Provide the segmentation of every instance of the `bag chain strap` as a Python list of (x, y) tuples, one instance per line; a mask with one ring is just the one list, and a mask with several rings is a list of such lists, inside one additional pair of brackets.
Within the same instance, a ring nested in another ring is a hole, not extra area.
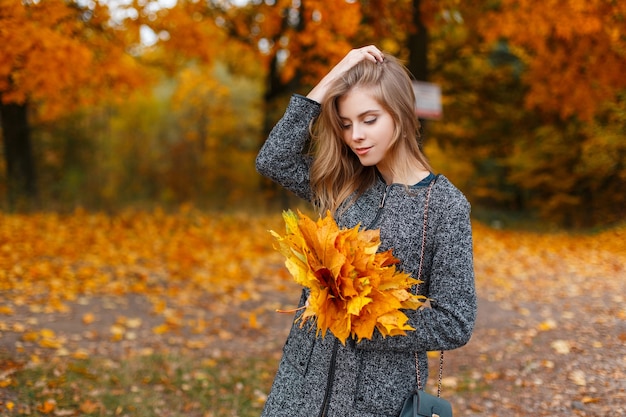
[[(427, 223), (429, 202), (431, 191), (435, 181), (433, 180), (429, 186), (425, 202), (424, 215), (424, 219), (421, 250), (420, 257), (420, 262), (418, 272), (418, 280), (421, 280), (422, 272), (422, 266), (424, 258), (424, 250), (426, 242)], [(437, 393), (437, 397), (441, 396), (442, 377), (443, 373), (444, 355), (444, 351), (441, 349), (440, 354), (439, 369)], [(415, 351), (416, 374), (418, 391), (423, 389), (421, 381), (419, 369), (419, 362), (418, 353)]]

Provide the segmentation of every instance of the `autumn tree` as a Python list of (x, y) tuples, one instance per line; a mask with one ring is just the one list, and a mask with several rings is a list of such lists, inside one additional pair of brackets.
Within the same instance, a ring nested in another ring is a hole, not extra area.
[[(236, 6), (230, 2), (216, 1), (201, 3), (202, 10), (195, 9), (195, 21), (217, 26), (228, 39), (227, 53), (221, 53), (221, 58), (235, 74), (250, 75), (251, 70), (259, 72), (264, 76), (262, 97), (263, 119), (261, 130), (256, 135), (257, 144), (262, 141), (284, 109), (286, 97), (304, 85), (312, 85), (334, 63), (340, 59), (350, 47), (350, 40), (358, 29), (360, 18), (358, 2), (328, 2), (307, 0), (299, 2), (281, 0), (274, 2), (250, 2), (242, 6)], [(196, 7), (193, 2), (180, 2), (170, 11), (163, 13), (181, 13), (175, 9), (190, 11)], [(273, 185), (262, 180), (263, 188), (273, 195), (278, 192)]]
[[(117, 7), (114, 14), (103, 4), (78, 1), (46, 0), (16, 2), (0, 0), (0, 105), (10, 199), (37, 193), (30, 128), (79, 107), (116, 97), (129, 100), (129, 92), (147, 80), (146, 66), (165, 70), (158, 111), (142, 96), (136, 109), (102, 116), (102, 123), (116, 123), (109, 133), (120, 137), (107, 141), (107, 158), (122, 154), (133, 161), (110, 163), (106, 169), (125, 169), (107, 192), (112, 199), (128, 177), (150, 178), (151, 195), (162, 192), (174, 199), (192, 199), (198, 194), (208, 195), (207, 184), (224, 184), (235, 177), (249, 177), (250, 156), (282, 113), (291, 92), (306, 92), (351, 48), (373, 43), (403, 59), (416, 78), (437, 83), (443, 90), (444, 120), (427, 124), (425, 148), (436, 169), (449, 175), (468, 195), (476, 207), (522, 211), (537, 210), (551, 220), (570, 225), (594, 224), (613, 221), (624, 203), (620, 188), (625, 180), (625, 84), (624, 5), (609, 1), (551, 1), (540, 3), (518, 0), (472, 2), (421, 0), (378, 0), (356, 1), (287, 0), (238, 2), (178, 0), (170, 9), (153, 2), (134, 0)], [(143, 108), (167, 114), (167, 132), (160, 131)], [(158, 140), (139, 142), (132, 130), (160, 136)], [(153, 33), (154, 45), (139, 44), (140, 30)], [(152, 154), (141, 152), (146, 143), (158, 144)], [(76, 136), (92, 140), (89, 131)], [(136, 181), (132, 193), (146, 184)]]
[[(431, 79), (443, 86), (446, 121), (433, 125), (434, 153), (440, 152), (440, 162), (459, 156), (450, 167), (458, 172), (475, 202), (505, 209), (526, 210), (538, 207), (548, 216), (571, 225), (570, 215), (581, 202), (580, 196), (593, 189), (594, 207), (614, 207), (618, 198), (606, 199), (614, 185), (623, 177), (622, 146), (613, 133), (619, 129), (623, 105), (605, 94), (623, 88), (613, 75), (621, 71), (623, 47), (619, 24), (623, 19), (622, 7), (610, 2), (567, 2), (560, 8), (553, 2), (537, 5), (522, 1), (483, 2), (468, 4), (456, 1), (404, 0), (392, 3), (376, 0), (358, 2), (286, 1), (252, 1), (241, 6), (222, 1), (199, 2), (179, 1), (172, 9), (140, 12), (155, 15), (147, 21), (162, 41), (163, 58), (180, 57), (207, 63), (215, 60), (219, 49), (227, 51), (219, 54), (233, 72), (247, 74), (257, 71), (265, 77), (263, 137), (280, 115), (289, 94), (311, 86), (352, 47), (373, 42), (404, 58), (417, 79)], [(597, 167), (596, 159), (612, 161), (599, 178), (592, 176), (591, 167)], [(598, 42), (607, 47), (568, 53), (576, 44), (593, 45)], [(582, 123), (590, 113), (595, 121), (586, 127)], [(606, 55), (606, 68), (591, 65), (603, 61)], [(580, 188), (590, 177), (594, 183)], [(225, 46), (210, 49), (208, 44)], [(596, 80), (592, 74), (603, 71)], [(589, 95), (593, 100), (580, 100)]]
[(54, 0), (28, 1), (0, 0), (0, 112), (8, 189), (9, 202), (11, 206), (22, 198), (33, 200), (37, 193), (35, 167), (31, 137), (31, 126), (34, 120), (50, 120), (73, 109), (103, 100), (122, 97), (145, 82), (146, 76), (141, 71), (131, 49), (139, 44), (139, 34), (137, 26), (132, 30), (112, 19), (109, 9), (100, 2), (89, 2)]
[(167, 167), (160, 182), (163, 191), (177, 200), (200, 202), (212, 199), (221, 208), (234, 196), (242, 192), (233, 190), (234, 186), (250, 181), (250, 174), (255, 175), (253, 159), (256, 153), (260, 128), (261, 103), (260, 80), (265, 73), (257, 47), (230, 37), (224, 21), (235, 7), (224, 2), (213, 4), (209, 2), (179, 1), (172, 7), (153, 8), (154, 3), (136, 2), (132, 5), (143, 25), (155, 35), (156, 43), (142, 54), (141, 60), (164, 70), (164, 82), (174, 84), (174, 90), (170, 100), (170, 114), (176, 117), (177, 133), (170, 139), (168, 160), (161, 163)]
[[(444, 106), (444, 120), (430, 124), (425, 148), (435, 167), (450, 176), (469, 196), (477, 209), (486, 208), (498, 212), (535, 213), (560, 225), (578, 226), (609, 223), (619, 220), (624, 201), (621, 193), (616, 191), (625, 180), (623, 141), (616, 138), (616, 132), (626, 131), (623, 123), (624, 103), (621, 84), (605, 85), (605, 91), (613, 89), (614, 93), (603, 102), (598, 101), (592, 120), (587, 120), (579, 113), (562, 116), (559, 108), (539, 107), (529, 104), (534, 91), (557, 88), (573, 97), (579, 97), (595, 81), (572, 78), (565, 84), (557, 80), (560, 73), (555, 72), (550, 85), (545, 84), (543, 78), (533, 79), (531, 63), (537, 68), (557, 65), (579, 67), (596, 52), (587, 49), (585, 54), (558, 54), (561, 63), (544, 63), (546, 57), (534, 58), (531, 50), (509, 38), (488, 36), (483, 33), (506, 21), (514, 21), (522, 36), (535, 36), (535, 41), (549, 44), (553, 41), (532, 33), (532, 27), (552, 24), (548, 22), (525, 22), (522, 29), (513, 10), (494, 9), (494, 2), (448, 4), (435, 14), (435, 24), (429, 25), (429, 71), (431, 80), (442, 87)], [(616, 21), (621, 17), (615, 10), (612, 19), (599, 13), (599, 18)], [(484, 25), (486, 15), (494, 20), (493, 25)], [(623, 51), (624, 47), (613, 44), (609, 49)], [(550, 19), (538, 13), (534, 19)], [(569, 21), (562, 26), (576, 25), (576, 21)], [(590, 103), (579, 99), (581, 108)], [(572, 16), (566, 12), (561, 16), (571, 20)], [(609, 75), (617, 67), (607, 67)]]
[[(180, 0), (171, 8), (154, 8), (152, 3), (134, 2), (132, 6), (143, 21), (156, 36), (157, 45), (142, 58), (167, 69), (173, 78), (186, 73), (190, 66), (206, 71), (207, 76), (215, 63), (225, 64), (234, 75), (254, 78), (264, 76), (261, 108), (264, 118), (261, 131), (255, 133), (257, 144), (261, 142), (282, 113), (289, 95), (294, 92), (304, 92), (313, 85), (351, 48), (369, 43), (376, 43), (392, 53), (402, 56), (420, 79), (427, 79), (427, 27), (435, 23), (435, 15), (449, 2), (437, 2), (429, 0), (402, 0), (391, 7), (384, 1), (353, 2), (349, 1), (328, 2), (312, 0), (295, 2), (284, 0), (272, 2), (251, 1), (243, 4), (225, 1), (200, 2)], [(203, 146), (216, 139), (207, 136), (209, 129), (202, 129), (192, 133), (199, 138), (198, 145)], [(205, 91), (211, 81), (201, 76), (196, 78), (196, 92)], [(216, 116), (209, 111), (202, 117), (206, 120)], [(210, 152), (212, 148), (206, 145), (201, 152)], [(197, 111), (208, 106), (204, 105), (195, 106)], [(277, 191), (267, 184), (272, 193)]]
[(626, 181), (626, 145), (623, 141), (626, 84), (626, 34), (624, 30), (626, 19), (626, 4), (622, 2), (599, 0), (580, 0), (536, 2), (527, 0), (501, 0), (488, 12), (477, 27), (488, 42), (506, 44), (524, 68), (521, 77), (527, 90), (520, 104), (533, 113), (534, 119), (521, 134), (516, 135), (513, 146), (505, 161), (510, 169), (508, 180), (531, 194), (528, 202), (529, 208), (536, 208), (547, 217), (567, 225), (588, 225), (614, 222), (623, 219), (623, 207), (626, 202), (620, 190)]
[(530, 89), (524, 101), (528, 107), (558, 114), (564, 120), (573, 116), (589, 121), (607, 101), (614, 101), (618, 92), (626, 87), (626, 36), (624, 29), (626, 22), (626, 2), (599, 0), (554, 0), (539, 2), (528, 0), (502, 0), (488, 12), (480, 23), (479, 29), (487, 41), (505, 40), (517, 48), (517, 55), (528, 67), (523, 76)]
[[(305, 91), (317, 82), (349, 49), (368, 43), (375, 43), (395, 54), (400, 54), (410, 62), (410, 66), (416, 69), (418, 78), (426, 79), (426, 45), (427, 39), (426, 24), (432, 23), (434, 14), (441, 6), (435, 1), (403, 0), (391, 7), (384, 1), (355, 2), (351, 1), (328, 2), (315, 0), (294, 1), (281, 0), (273, 2), (249, 2), (242, 6), (236, 6), (231, 2), (217, 1), (204, 3), (180, 1), (170, 10), (162, 10), (161, 19), (154, 25), (155, 31), (167, 33), (163, 46), (167, 48), (177, 44), (179, 26), (194, 34), (185, 38), (193, 38), (198, 46), (204, 44), (192, 26), (201, 24), (205, 28), (219, 28), (224, 33), (212, 36), (219, 42), (225, 35), (229, 41), (227, 49), (245, 48), (249, 51), (255, 51), (255, 61), (241, 62), (242, 54), (231, 56), (232, 70), (237, 73), (248, 72), (251, 68), (260, 69), (265, 75), (263, 100), (265, 113), (262, 134), (264, 138), (282, 112), (289, 95), (294, 92)], [(162, 25), (167, 20), (177, 21), (177, 25)], [(198, 50), (198, 59), (204, 60), (203, 50)], [(189, 24), (179, 24), (185, 18)]]
[(443, 120), (427, 123), (425, 150), (435, 169), (446, 174), (464, 191), (476, 206), (493, 206), (505, 210), (521, 210), (523, 205), (521, 192), (507, 181), (507, 167), (502, 159), (510, 154), (512, 145), (511, 134), (525, 132), (528, 114), (519, 111), (525, 91), (519, 80), (518, 62), (509, 52), (484, 44), (477, 30), (477, 22), (483, 17), (484, 9), (475, 4), (450, 3), (430, 14), (428, 25), (428, 66), (429, 80), (441, 86), (443, 103)]

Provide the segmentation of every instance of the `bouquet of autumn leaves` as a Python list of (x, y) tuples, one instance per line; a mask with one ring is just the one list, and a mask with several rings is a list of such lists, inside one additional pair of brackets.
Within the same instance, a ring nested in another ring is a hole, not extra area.
[(358, 341), (371, 338), (376, 328), (384, 337), (404, 334), (414, 328), (407, 324), (408, 318), (401, 309), (419, 309), (426, 297), (410, 293), (410, 287), (421, 282), (398, 270), (394, 267), (398, 262), (390, 250), (379, 253), (380, 235), (378, 230), (359, 230), (359, 224), (352, 229), (339, 228), (329, 211), (325, 218), (314, 221), (300, 212), (296, 214), (290, 210), (283, 213), (286, 229), (284, 237), (273, 231), (269, 231), (278, 241), (278, 249), (286, 258), (285, 265), (297, 283), (310, 289), (310, 296), (299, 319), (302, 325), (310, 319), (316, 323), (316, 334), (324, 336), (329, 329), (344, 345), (348, 337), (356, 337)]

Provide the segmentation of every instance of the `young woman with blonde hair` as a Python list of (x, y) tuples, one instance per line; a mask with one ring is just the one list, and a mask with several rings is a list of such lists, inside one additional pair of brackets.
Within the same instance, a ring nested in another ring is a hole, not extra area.
[[(421, 283), (415, 290), (431, 299), (431, 308), (406, 311), (410, 325), (416, 329), (405, 336), (383, 337), (377, 332), (371, 340), (356, 341), (351, 339), (343, 346), (331, 333), (321, 338), (307, 328), (294, 323), (283, 350), (283, 356), (263, 413), (266, 417), (351, 416), (367, 417), (398, 416), (404, 400), (415, 388), (415, 353), (418, 353), (421, 380), (424, 384), (427, 377), (427, 351), (455, 349), (467, 343), (471, 337), (476, 315), (476, 298), (474, 282), (470, 206), (463, 194), (443, 175), (434, 175), (419, 146), (419, 122), (415, 113), (415, 101), (410, 74), (400, 62), (372, 45), (350, 51), (306, 96), (294, 95), (281, 119), (273, 129), (257, 157), (257, 170), (316, 206), (322, 216), (329, 210), (341, 227), (353, 227), (359, 224), (363, 228), (380, 230), (381, 251), (391, 249), (400, 262), (399, 268), (417, 278), (421, 263)], [(427, 222), (424, 230), (424, 214), (428, 193), (429, 197)], [(308, 292), (305, 288), (300, 299), (301, 306), (306, 303)], [(423, 229), (426, 233), (425, 245), (422, 252)]]

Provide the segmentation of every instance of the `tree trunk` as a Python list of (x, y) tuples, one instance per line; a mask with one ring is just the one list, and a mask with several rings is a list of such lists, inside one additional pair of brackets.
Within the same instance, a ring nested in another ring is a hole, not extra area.
[(408, 41), (410, 56), (408, 66), (408, 68), (417, 80), (424, 81), (428, 81), (428, 61), (427, 57), (428, 47), (428, 32), (422, 18), (421, 9), (421, 0), (413, 0), (412, 13), (413, 19), (414, 32), (410, 34)]
[(6, 169), (7, 187), (9, 207), (13, 208), (19, 202), (32, 202), (35, 198), (37, 193), (34, 161), (27, 112), (28, 108), (26, 104), (5, 104), (0, 102), (0, 125), (2, 131)]
[[(428, 48), (428, 32), (422, 18), (421, 9), (421, 0), (413, 0), (412, 12), (412, 16), (414, 32), (410, 34), (408, 41), (409, 53), (408, 69), (418, 81), (427, 81), (429, 76), (428, 69), (428, 60), (427, 56)], [(421, 134), (418, 141), (420, 148), (423, 148), (424, 138), (424, 134), (426, 131), (426, 120), (420, 119), (420, 127)]]

